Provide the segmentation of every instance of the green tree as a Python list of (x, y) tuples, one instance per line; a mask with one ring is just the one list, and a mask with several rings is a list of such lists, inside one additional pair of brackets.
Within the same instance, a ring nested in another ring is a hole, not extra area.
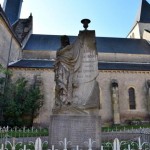
[[(3, 117), (3, 123), (1, 123), (2, 125), (17, 126), (32, 126), (33, 122), (33, 120), (38, 114), (40, 108), (42, 107), (43, 103), (43, 96), (40, 91), (40, 87), (36, 85), (36, 79), (32, 85), (29, 85), (27, 80), (24, 78), (23, 77), (18, 79), (14, 82), (12, 82), (10, 77), (5, 76), (5, 77), (1, 77), (1, 79), (3, 78), (3, 82), (0, 82), (0, 85), (4, 84), (5, 81), (5, 86), (3, 92), (2, 91), (0, 95), (1, 103), (1, 109)], [(3, 69), (4, 68), (0, 69), (3, 70)]]
[(11, 77), (11, 72), (9, 71), (5, 68), (3, 68), (3, 67), (0, 63), (0, 123), (2, 123), (3, 117), (2, 118), (3, 114), (3, 106), (4, 100), (5, 96), (4, 98), (5, 92), (5, 88), (6, 86), (4, 85), (7, 85), (10, 75)]

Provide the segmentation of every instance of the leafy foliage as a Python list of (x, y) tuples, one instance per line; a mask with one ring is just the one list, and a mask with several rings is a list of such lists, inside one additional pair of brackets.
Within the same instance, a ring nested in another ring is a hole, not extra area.
[(35, 79), (35, 83), (31, 85), (28, 85), (28, 81), (24, 78), (23, 77), (18, 79), (14, 82), (12, 82), (9, 75), (0, 79), (3, 79), (1, 80), (0, 81), (0, 85), (4, 84), (5, 81), (5, 85), (3, 91), (0, 95), (1, 102), (0, 107), (1, 105), (1, 110), (3, 118), (3, 122), (0, 122), (2, 125), (17, 126), (32, 126), (33, 122), (33, 120), (38, 114), (40, 108), (41, 108), (43, 104), (43, 99), (42, 101), (43, 96), (41, 94), (39, 86), (36, 85), (36, 81)]

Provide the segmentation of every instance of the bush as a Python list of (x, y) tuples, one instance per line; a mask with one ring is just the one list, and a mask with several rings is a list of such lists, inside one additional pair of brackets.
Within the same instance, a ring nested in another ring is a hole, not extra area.
[(5, 85), (3, 90), (1, 90), (0, 95), (1, 102), (0, 105), (2, 114), (1, 125), (5, 126), (7, 125), (12, 127), (15, 126), (32, 126), (33, 122), (33, 119), (38, 115), (39, 109), (42, 107), (43, 103), (43, 99), (42, 101), (43, 96), (41, 94), (39, 86), (36, 85), (36, 79), (33, 85), (28, 85), (28, 81), (24, 78), (19, 78), (16, 82), (12, 82), (10, 78), (10, 76), (6, 76), (5, 78), (3, 77), (0, 83), (0, 85), (4, 84), (5, 81)]

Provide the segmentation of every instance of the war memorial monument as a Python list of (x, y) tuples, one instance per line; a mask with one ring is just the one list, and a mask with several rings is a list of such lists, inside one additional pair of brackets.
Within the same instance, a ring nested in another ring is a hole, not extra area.
[(99, 98), (99, 87), (98, 83), (96, 79), (98, 75), (98, 61), (97, 56), (95, 35), (95, 31), (87, 30), (90, 20), (84, 18), (81, 22), (84, 26), (85, 30), (79, 32), (79, 34), (76, 40), (73, 44), (70, 44), (68, 36), (61, 36), (61, 48), (57, 51), (56, 58), (55, 67), (54, 67), (56, 87), (55, 90), (55, 104), (53, 108), (53, 115), (50, 116), (49, 146), (51, 147), (52, 143), (56, 148), (60, 148), (59, 141), (63, 141), (65, 137), (69, 141), (71, 141), (70, 147), (71, 149), (78, 145), (83, 149), (87, 146), (85, 143), (90, 137), (94, 142), (93, 146), (96, 149), (100, 147), (101, 139), (100, 135), (101, 131), (101, 123), (99, 113), (98, 115), (100, 105)]

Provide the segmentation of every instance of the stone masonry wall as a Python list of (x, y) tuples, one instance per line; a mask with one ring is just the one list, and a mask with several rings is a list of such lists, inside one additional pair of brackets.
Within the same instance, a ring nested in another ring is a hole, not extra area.
[(5, 68), (7, 65), (9, 52), (11, 39), (11, 35), (8, 31), (1, 17), (0, 19), (0, 62)]
[(21, 57), (21, 49), (19, 44), (16, 40), (12, 35), (12, 34), (6, 25), (1, 17), (0, 18), (0, 64), (1, 64), (5, 67), (7, 67), (8, 61), (10, 62), (15, 61)]
[(55, 85), (54, 78), (54, 74), (53, 70), (47, 69), (11, 69), (13, 73), (12, 81), (13, 80), (15, 80), (20, 77), (25, 77), (28, 81), (29, 85), (30, 83), (31, 85), (34, 80), (34, 78), (37, 74), (40, 77), (41, 81), (41, 91), (44, 96), (44, 104), (42, 108), (40, 109), (40, 113), (34, 121), (34, 123), (39, 125), (48, 126), (49, 122), (49, 117), (52, 111), (52, 106), (53, 108), (54, 99), (53, 101), (55, 94), (54, 96)]
[[(118, 71), (100, 71), (99, 74), (97, 81), (98, 80), (100, 88), (100, 101), (101, 107), (100, 114), (102, 118), (103, 123), (112, 121), (112, 107), (111, 96), (110, 87), (111, 81), (112, 79), (116, 79), (118, 81), (119, 95), (119, 103), (120, 109), (121, 119), (122, 123), (124, 120), (133, 119), (137, 119), (139, 118), (146, 119), (146, 117), (148, 117), (147, 105), (146, 90), (146, 82), (150, 77), (150, 72), (138, 72)], [(134, 110), (130, 110), (129, 107), (129, 97), (128, 90), (131, 86), (132, 87), (135, 89), (135, 93), (136, 109)]]
[(18, 45), (14, 39), (13, 38), (11, 45), (10, 55), (9, 59), (9, 63), (16, 61), (17, 61), (17, 60), (22, 58), (22, 52), (20, 46)]
[[(109, 123), (113, 121), (113, 117), (110, 87), (111, 81), (112, 79), (116, 79), (118, 81), (119, 95), (119, 107), (121, 118), (121, 122), (122, 122), (129, 119), (147, 119), (148, 115), (147, 107), (146, 88), (146, 82), (150, 77), (150, 72), (141, 72), (113, 71), (99, 71), (99, 75), (97, 79), (99, 83), (100, 91), (100, 105), (101, 107), (99, 113), (102, 118), (102, 122), (103, 124), (109, 122)], [(35, 124), (40, 124), (46, 126), (48, 126), (49, 122), (49, 117), (52, 113), (52, 109), (54, 104), (55, 90), (54, 74), (53, 70), (44, 69), (38, 69), (40, 70), (34, 69), (13, 69), (13, 79), (17, 79), (19, 77), (24, 77), (28, 79), (29, 83), (32, 83), (35, 75), (39, 75), (41, 78), (42, 82), (42, 86), (41, 88), (44, 95), (44, 104), (40, 111), (40, 114), (34, 121)], [(135, 90), (136, 109), (134, 110), (130, 110), (129, 107), (129, 98), (128, 89), (132, 86)]]
[(98, 53), (98, 59), (99, 61), (114, 62), (129, 62), (127, 63), (131, 62), (134, 63), (132, 62), (139, 63), (146, 63), (150, 62), (150, 55), (136, 54), (132, 54), (116, 53)]

